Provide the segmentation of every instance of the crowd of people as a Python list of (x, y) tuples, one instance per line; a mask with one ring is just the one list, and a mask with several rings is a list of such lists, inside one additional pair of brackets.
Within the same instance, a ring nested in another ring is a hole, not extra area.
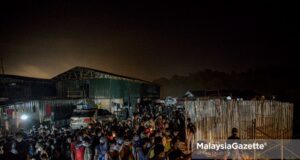
[[(167, 111), (158, 110), (154, 112), (149, 110), (141, 110), (133, 114), (133, 117), (123, 121), (115, 119), (113, 122), (106, 123), (98, 122), (91, 124), (86, 128), (82, 128), (74, 130), (67, 128), (58, 128), (47, 126), (34, 127), (28, 132), (20, 130), (13, 136), (2, 137), (0, 141), (0, 159), (3, 160), (88, 160), (168, 160), (189, 159), (191, 155), (190, 150), (190, 141), (195, 131), (194, 126), (189, 119), (185, 122), (185, 117), (182, 111), (175, 108)], [(188, 131), (186, 133), (186, 126)]]

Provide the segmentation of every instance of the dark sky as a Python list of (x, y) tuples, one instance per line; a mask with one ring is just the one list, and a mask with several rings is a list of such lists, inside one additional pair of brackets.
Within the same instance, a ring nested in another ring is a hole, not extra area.
[(284, 66), (289, 65), (296, 65), (294, 53), (300, 53), (297, 47), (299, 34), (297, 21), (299, 21), (296, 5), (272, 1), (268, 2), (247, 3), (227, 2), (220, 1), (195, 3), (154, 3), (150, 4), (124, 3), (106, 4), (102, 3), (82, 2), (71, 3), (71, 1), (37, 2), (25, 1), (27, 3), (1, 4), (0, 52), (4, 60), (5, 73), (46, 78), (52, 77), (74, 66), (83, 66), (134, 77), (151, 80), (161, 77), (169, 77), (175, 74), (184, 75), (208, 68), (223, 71), (241, 71), (253, 68), (274, 65)]

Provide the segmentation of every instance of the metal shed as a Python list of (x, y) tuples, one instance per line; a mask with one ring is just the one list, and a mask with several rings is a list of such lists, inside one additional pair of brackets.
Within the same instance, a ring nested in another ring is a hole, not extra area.
[(150, 82), (139, 79), (129, 77), (106, 72), (89, 68), (83, 67), (75, 67), (53, 78), (56, 81), (57, 95), (60, 98), (78, 98), (101, 99), (108, 99), (114, 101), (122, 101), (122, 103), (128, 103), (135, 107), (136, 102), (138, 98), (147, 97), (159, 98), (159, 86), (156, 85)]

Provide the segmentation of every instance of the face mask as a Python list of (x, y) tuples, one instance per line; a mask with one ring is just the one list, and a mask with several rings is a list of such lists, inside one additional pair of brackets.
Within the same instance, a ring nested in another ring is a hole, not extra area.
[(11, 153), (16, 154), (18, 154), (18, 151), (17, 150), (13, 148), (12, 150), (11, 148)]
[(14, 142), (12, 145), (13, 150), (14, 148), (15, 150), (16, 145)]
[(134, 141), (138, 141), (139, 139), (139, 137), (138, 136), (134, 136), (133, 140), (134, 138)]
[(147, 143), (146, 147), (149, 148), (151, 147), (151, 144), (149, 143)]
[(90, 145), (87, 143), (83, 143), (83, 146), (88, 147)]
[(18, 142), (20, 142), (24, 139), (22, 138), (17, 138), (16, 141)]
[(123, 144), (123, 140), (122, 139), (118, 139), (117, 142), (117, 144), (122, 145)]

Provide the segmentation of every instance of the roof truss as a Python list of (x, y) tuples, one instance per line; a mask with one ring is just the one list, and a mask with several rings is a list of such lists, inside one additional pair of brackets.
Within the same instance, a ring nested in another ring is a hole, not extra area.
[(78, 80), (95, 79), (100, 79), (107, 78), (111, 79), (126, 80), (135, 81), (139, 82), (139, 80), (129, 79), (130, 78), (119, 77), (114, 75), (106, 74), (108, 73), (97, 72), (97, 71), (84, 68), (76, 67), (57, 76), (52, 79), (59, 80)]

